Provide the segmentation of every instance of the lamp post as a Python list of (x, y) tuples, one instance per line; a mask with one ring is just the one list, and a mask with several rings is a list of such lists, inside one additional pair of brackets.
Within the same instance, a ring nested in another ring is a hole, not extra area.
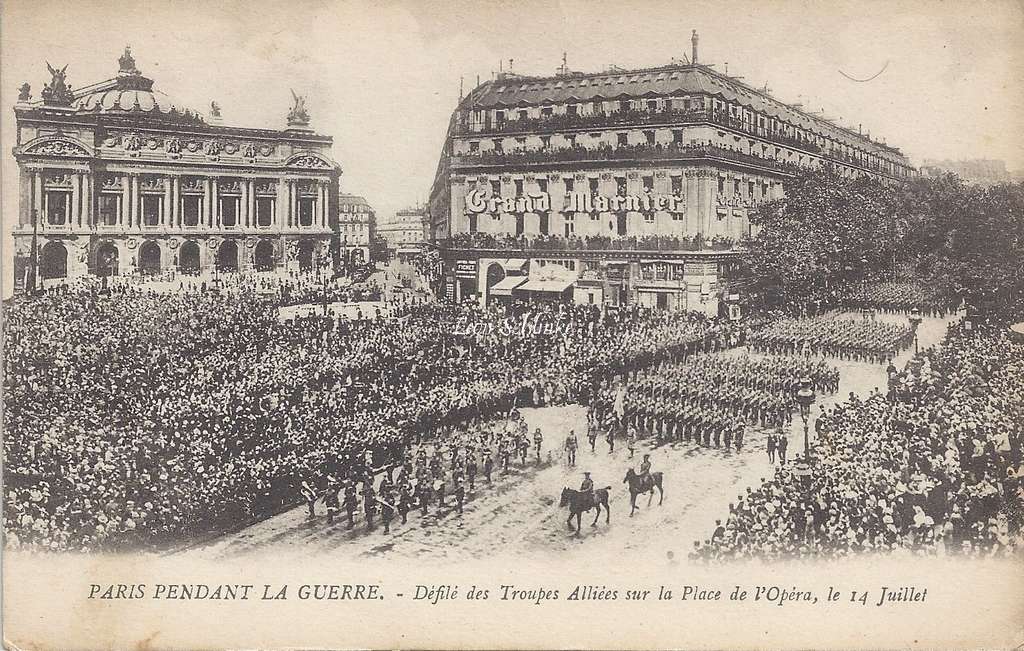
[(809, 421), (811, 406), (816, 401), (816, 395), (812, 387), (812, 380), (807, 376), (803, 376), (799, 382), (799, 388), (796, 394), (796, 400), (799, 406), (801, 419), (803, 423), (804, 437), (804, 457), (809, 463), (810, 459), (809, 434)]
[(911, 325), (914, 337), (915, 356), (919, 353), (918, 332), (918, 328), (922, 320), (920, 310), (915, 306), (912, 310), (908, 319)]

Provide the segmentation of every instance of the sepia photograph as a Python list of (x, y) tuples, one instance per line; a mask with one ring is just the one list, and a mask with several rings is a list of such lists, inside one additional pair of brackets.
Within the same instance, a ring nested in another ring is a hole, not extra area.
[(717, 2), (538, 0), (453, 2), (10, 0), (0, 9), (3, 334), (3, 621), (7, 649), (460, 648), (1012, 648), (1024, 643), (1024, 13), (1020, 2)]

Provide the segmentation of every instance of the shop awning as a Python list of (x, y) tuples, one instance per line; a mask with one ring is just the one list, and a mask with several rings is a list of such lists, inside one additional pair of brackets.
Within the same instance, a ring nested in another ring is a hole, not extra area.
[(526, 291), (541, 292), (560, 293), (565, 291), (573, 284), (573, 280), (569, 279), (552, 278), (550, 279), (532, 279), (517, 288), (517, 291)]
[(506, 272), (522, 271), (528, 264), (530, 260), (524, 259), (507, 259), (502, 264)]
[(508, 276), (489, 288), (488, 295), (492, 297), (497, 296), (510, 296), (512, 290), (517, 288), (529, 279), (525, 276)]

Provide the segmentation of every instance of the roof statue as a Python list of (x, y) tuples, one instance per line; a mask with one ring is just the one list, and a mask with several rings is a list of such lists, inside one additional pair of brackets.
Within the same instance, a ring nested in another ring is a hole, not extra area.
[(19, 92), (18, 101), (29, 101), (31, 98), (31, 86), (26, 82), (19, 88)]
[(221, 110), (219, 104), (215, 101), (211, 101), (210, 106), (210, 117), (217, 118), (221, 117)]
[(47, 66), (48, 70), (51, 75), (51, 82), (45, 86), (41, 93), (44, 103), (48, 105), (63, 106), (70, 106), (73, 98), (70, 87), (66, 82), (66, 73), (67, 65), (59, 69), (55, 69), (47, 61)]
[(140, 72), (137, 68), (135, 60), (132, 55), (130, 45), (126, 45), (123, 55), (119, 59), (119, 74), (140, 74)]
[(307, 127), (310, 121), (310, 117), (305, 104), (305, 96), (299, 95), (293, 90), (291, 90), (294, 100), (294, 104), (287, 117), (287, 123), (289, 127)]

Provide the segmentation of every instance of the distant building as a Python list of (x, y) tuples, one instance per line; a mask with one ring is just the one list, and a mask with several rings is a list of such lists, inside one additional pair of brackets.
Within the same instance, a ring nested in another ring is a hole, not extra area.
[(1001, 160), (987, 159), (951, 160), (932, 160), (926, 159), (921, 167), (922, 173), (929, 176), (940, 176), (945, 173), (953, 173), (966, 181), (983, 185), (991, 185), (1013, 181), (1015, 177), (1007, 170), (1005, 161)]
[(417, 253), (429, 239), (430, 225), (427, 209), (424, 205), (398, 210), (393, 217), (382, 223), (378, 224), (378, 233), (386, 240), (390, 253), (403, 255)]
[(282, 130), (222, 126), (219, 107), (212, 102), (208, 119), (154, 89), (154, 81), (142, 75), (129, 49), (125, 48), (116, 77), (72, 90), (66, 79), (66, 68), (49, 68), (52, 80), (33, 101), (29, 84), (23, 84), (16, 107), (17, 143), (13, 151), (20, 173), (19, 218), (13, 233), (18, 272), (27, 272), (34, 248), (37, 252), (39, 275), (46, 280), (92, 274), (156, 273), (172, 268), (186, 274), (217, 268), (226, 271), (288, 267), (306, 269), (329, 263), (333, 199), (337, 194), (341, 169), (331, 158), (332, 137), (312, 132), (303, 97), (298, 96)]
[[(749, 216), (764, 202), (783, 197), (785, 184), (803, 169), (830, 169), (845, 177), (869, 176), (895, 184), (917, 173), (900, 150), (777, 99), (764, 91), (698, 62), (696, 32), (690, 61), (645, 69), (581, 73), (562, 67), (556, 75), (540, 77), (501, 74), (469, 91), (452, 113), (430, 195), (431, 232), (445, 259), (445, 296), (454, 300), (505, 295), (568, 298), (584, 303), (637, 304), (665, 309), (688, 309), (715, 313), (740, 254), (739, 242), (754, 234)], [(549, 265), (559, 265), (571, 272), (554, 280), (526, 281)]]
[(376, 231), (376, 218), (374, 210), (363, 196), (341, 193), (338, 199), (338, 230), (339, 250), (346, 263), (357, 266), (366, 263), (370, 258), (370, 245)]

